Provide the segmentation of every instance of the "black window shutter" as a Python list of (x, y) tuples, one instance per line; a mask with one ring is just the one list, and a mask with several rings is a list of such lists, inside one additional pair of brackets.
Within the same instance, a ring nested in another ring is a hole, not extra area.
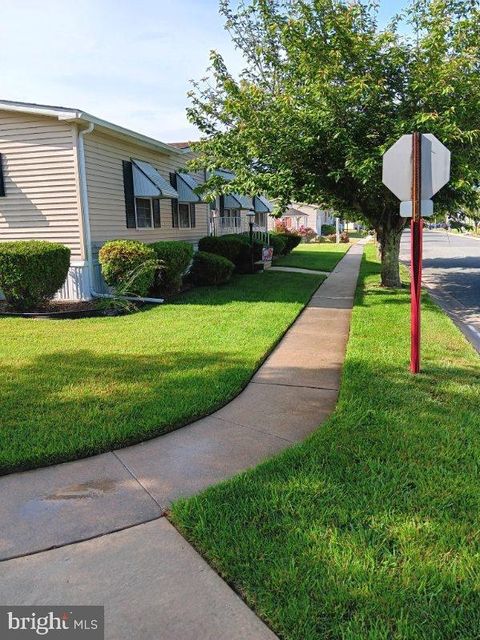
[(223, 195), (221, 195), (219, 199), (219, 204), (220, 216), (222, 216), (224, 215), (225, 205), (225, 199)]
[(191, 228), (195, 228), (196, 226), (196, 216), (195, 203), (190, 203), (190, 218)]
[[(179, 218), (178, 203), (178, 199), (173, 198), (171, 199), (172, 213), (172, 228), (179, 228)], [(170, 180), (170, 184), (177, 190), (177, 178), (176, 173), (169, 173)]]
[(4, 197), (6, 195), (5, 188), (2, 159), (2, 154), (0, 154), (0, 197)]
[(160, 200), (158, 199), (154, 199), (152, 200), (153, 210), (153, 225), (156, 229), (157, 228), (161, 227), (160, 206)]
[(134, 195), (132, 162), (128, 161), (123, 161), (124, 194), (125, 196), (126, 222), (127, 228), (136, 228), (135, 208)]

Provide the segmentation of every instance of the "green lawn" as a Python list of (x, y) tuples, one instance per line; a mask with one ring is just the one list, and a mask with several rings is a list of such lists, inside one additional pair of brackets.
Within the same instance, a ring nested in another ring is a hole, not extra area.
[(55, 321), (0, 318), (0, 473), (83, 456), (145, 439), (180, 426), (221, 406), (238, 393), (303, 307), (323, 278), (315, 275), (266, 272), (254, 275), (237, 276), (226, 286), (195, 289), (181, 297), (176, 303), (155, 307), (126, 317)]
[(369, 245), (363, 263), (338, 406), (334, 414), (309, 439), (247, 473), (174, 505), (171, 519), (283, 640), (300, 640), (471, 640), (480, 638), (480, 363), (478, 355), (444, 314), (425, 296), (423, 310), (423, 372), (414, 378), (409, 372), (409, 294), (380, 289), (374, 246)]
[(274, 260), (274, 266), (285, 266), (309, 269), (323, 271), (331, 271), (346, 252), (350, 248), (351, 244), (319, 243), (305, 244), (301, 243), (288, 255)]

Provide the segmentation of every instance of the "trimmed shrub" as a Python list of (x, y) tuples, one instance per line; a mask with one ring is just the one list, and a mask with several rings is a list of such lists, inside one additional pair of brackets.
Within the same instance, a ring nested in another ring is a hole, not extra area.
[(201, 238), (198, 244), (199, 251), (206, 252), (222, 256), (235, 263), (242, 249), (244, 242), (244, 237), (235, 235), (227, 235), (223, 236), (208, 236)]
[(323, 224), (321, 228), (322, 236), (326, 236), (331, 235), (336, 233), (336, 229), (335, 225), (327, 224)]
[(222, 256), (204, 251), (200, 251), (195, 254), (190, 272), (193, 283), (197, 285), (217, 285), (225, 283), (230, 279), (235, 267), (234, 263)]
[[(251, 261), (252, 263), (252, 250), (248, 236), (243, 236), (245, 239), (238, 257), (235, 263), (236, 268), (239, 273), (250, 273), (252, 268)], [(262, 259), (263, 245), (261, 241), (254, 239), (253, 242), (253, 261), (255, 262)]]
[(287, 245), (286, 240), (282, 237), (276, 234), (270, 234), (269, 239), (270, 245), (273, 249), (274, 257), (279, 257), (284, 254)]
[(53, 297), (63, 284), (67, 276), (70, 263), (70, 249), (62, 244), (36, 240), (5, 242), (0, 244), (0, 288), (3, 292), (6, 301), (19, 311), (28, 311), (41, 305)]
[[(239, 248), (239, 252), (233, 262), (234, 262), (236, 269), (239, 273), (251, 273), (251, 248), (250, 244), (249, 233), (243, 233), (241, 234), (227, 234), (221, 237), (222, 239), (236, 243)], [(260, 241), (254, 238), (253, 243), (254, 261), (262, 260), (263, 243)]]
[(166, 293), (174, 293), (180, 290), (183, 276), (191, 262), (193, 254), (193, 247), (189, 242), (173, 241), (160, 241), (149, 245), (154, 251), (160, 263), (155, 279), (155, 287), (159, 292)]
[(340, 234), (340, 240), (339, 238), (340, 243), (348, 243), (350, 242), (350, 238), (348, 232), (345, 231)]
[(99, 261), (101, 265), (102, 274), (107, 284), (115, 289), (119, 293), (146, 296), (153, 284), (157, 263), (156, 255), (152, 248), (142, 242), (134, 240), (113, 240), (105, 243), (99, 251)]
[(291, 252), (294, 248), (298, 246), (302, 239), (300, 235), (291, 233), (281, 233), (276, 235), (286, 240), (286, 246), (285, 253), (287, 254)]

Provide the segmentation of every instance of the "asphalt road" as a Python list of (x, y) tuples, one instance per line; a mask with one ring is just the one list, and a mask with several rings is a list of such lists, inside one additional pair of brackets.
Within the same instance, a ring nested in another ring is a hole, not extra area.
[[(424, 230), (423, 260), (423, 284), (442, 307), (447, 312), (464, 334), (480, 353), (480, 239), (452, 234), (448, 234), (444, 231), (430, 231)], [(403, 235), (401, 249), (401, 260), (410, 263), (410, 233), (407, 229)]]

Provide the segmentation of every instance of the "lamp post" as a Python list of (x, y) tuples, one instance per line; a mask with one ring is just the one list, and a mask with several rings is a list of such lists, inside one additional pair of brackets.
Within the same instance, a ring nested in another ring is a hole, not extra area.
[(246, 215), (248, 219), (249, 225), (249, 236), (250, 240), (251, 258), (251, 272), (254, 273), (254, 257), (253, 234), (253, 227), (254, 223), (255, 211), (253, 210), (248, 210)]

